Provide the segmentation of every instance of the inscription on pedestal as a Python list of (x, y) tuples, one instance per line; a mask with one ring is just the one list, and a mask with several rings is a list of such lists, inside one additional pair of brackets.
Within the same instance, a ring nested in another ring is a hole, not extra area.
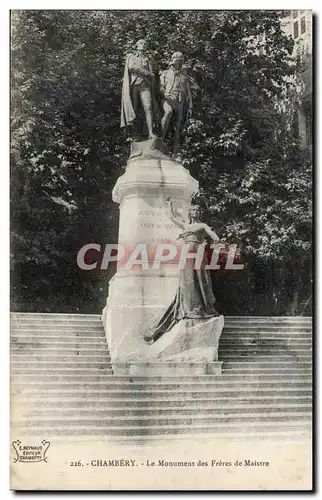
[[(177, 237), (181, 230), (171, 219), (169, 209), (161, 206), (150, 208), (145, 208), (149, 201), (140, 199), (135, 200), (132, 198), (125, 201), (122, 207), (122, 224), (120, 227), (120, 237), (119, 241), (123, 244), (128, 245), (133, 245), (137, 243), (145, 243), (149, 245), (155, 245), (161, 243), (176, 244), (180, 246), (181, 242), (177, 242)], [(151, 198), (151, 204), (155, 201)]]

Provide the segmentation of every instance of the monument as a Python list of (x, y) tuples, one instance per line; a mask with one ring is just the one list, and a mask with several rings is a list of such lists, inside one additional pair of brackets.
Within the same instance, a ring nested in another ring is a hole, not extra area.
[(170, 122), (170, 112), (175, 115), (175, 128), (173, 140), (173, 157), (171, 158), (162, 138), (155, 135), (157, 128), (157, 104), (155, 98), (155, 75), (152, 61), (147, 54), (145, 40), (139, 40), (136, 45), (137, 52), (129, 54), (126, 59), (123, 83), (121, 127), (126, 127), (132, 137), (131, 149), (125, 172), (117, 181), (112, 194), (113, 200), (120, 205), (119, 232), (118, 243), (126, 249), (126, 257), (138, 247), (148, 247), (148, 264), (130, 266), (123, 260), (118, 262), (117, 271), (109, 284), (109, 296), (103, 314), (103, 321), (115, 374), (152, 376), (161, 375), (183, 375), (221, 373), (221, 364), (218, 360), (218, 344), (224, 321), (214, 307), (215, 299), (211, 287), (210, 278), (204, 264), (197, 270), (191, 262), (181, 270), (177, 261), (170, 261), (158, 266), (154, 263), (158, 245), (173, 244), (179, 249), (188, 244), (191, 251), (195, 251), (207, 241), (218, 241), (218, 237), (208, 226), (200, 221), (199, 209), (191, 207), (191, 199), (198, 190), (198, 183), (177, 159), (184, 115), (191, 111), (191, 95), (188, 77), (182, 68), (183, 56), (177, 52), (172, 57), (169, 69), (162, 73), (160, 86), (163, 97), (162, 137), (166, 136)]

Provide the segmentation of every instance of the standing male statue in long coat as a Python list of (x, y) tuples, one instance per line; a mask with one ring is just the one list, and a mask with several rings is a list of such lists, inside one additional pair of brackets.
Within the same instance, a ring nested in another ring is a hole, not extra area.
[(135, 44), (136, 51), (127, 55), (126, 59), (123, 82), (122, 94), (121, 117), (121, 127), (134, 127), (134, 139), (139, 140), (142, 133), (143, 125), (140, 115), (141, 108), (143, 108), (149, 138), (155, 137), (154, 131), (154, 127), (156, 123), (157, 107), (155, 96), (155, 70), (154, 63), (148, 56), (146, 52), (147, 46), (146, 40), (142, 39)]
[(192, 111), (192, 98), (189, 77), (183, 67), (184, 58), (182, 52), (174, 52), (170, 62), (169, 68), (161, 73), (160, 80), (160, 88), (163, 99), (162, 103), (164, 114), (161, 122), (162, 130), (162, 139), (166, 137), (169, 129), (170, 123), (173, 122), (174, 133), (173, 152), (175, 154), (179, 153), (180, 141), (185, 122), (188, 116), (190, 116)]

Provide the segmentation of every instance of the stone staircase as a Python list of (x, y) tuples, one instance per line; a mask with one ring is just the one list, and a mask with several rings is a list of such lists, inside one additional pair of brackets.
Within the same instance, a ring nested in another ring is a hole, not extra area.
[(311, 372), (312, 358), (311, 317), (227, 317), (220, 342), (219, 359), (223, 361), (223, 374), (219, 376), (210, 375), (189, 377), (123, 377), (113, 375), (108, 348), (99, 315), (11, 313), (11, 432), (13, 437), (28, 436), (99, 436), (115, 441), (181, 437), (206, 437), (304, 439), (310, 437), (312, 383)]

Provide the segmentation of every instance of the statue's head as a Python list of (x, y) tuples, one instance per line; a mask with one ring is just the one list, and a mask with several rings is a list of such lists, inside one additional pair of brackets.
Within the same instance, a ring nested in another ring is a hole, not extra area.
[(201, 214), (201, 209), (199, 205), (191, 205), (188, 211), (189, 216), (190, 220), (190, 221), (197, 220), (200, 218)]
[(182, 65), (184, 61), (184, 57), (182, 53), (180, 52), (174, 52), (171, 57), (170, 64), (177, 68), (180, 68)]
[(145, 39), (141, 39), (136, 42), (135, 47), (138, 51), (143, 52), (145, 52), (147, 50), (148, 46), (148, 44), (146, 40)]

